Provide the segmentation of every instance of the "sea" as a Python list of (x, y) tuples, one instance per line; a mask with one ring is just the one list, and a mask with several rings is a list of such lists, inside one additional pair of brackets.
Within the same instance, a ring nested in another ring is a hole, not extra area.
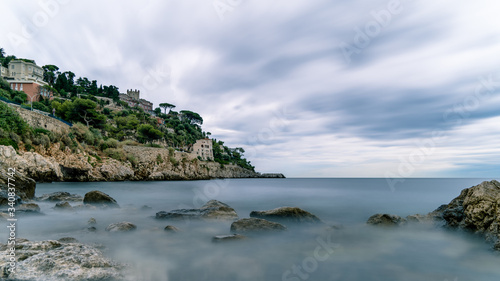
[[(203, 181), (101, 182), (71, 183), (67, 182), (37, 184), (36, 196), (59, 191), (65, 191), (84, 196), (88, 191), (99, 190), (112, 196), (122, 208), (116, 209), (68, 211), (53, 210), (55, 202), (38, 202), (44, 216), (24, 216), (19, 218), (17, 236), (34, 241), (72, 237), (83, 243), (104, 245), (103, 252), (109, 258), (128, 265), (128, 275), (131, 280), (157, 281), (168, 280), (254, 281), (259, 280), (320, 280), (364, 281), (369, 280), (439, 281), (500, 280), (500, 255), (480, 236), (425, 223), (390, 228), (367, 225), (366, 221), (372, 214), (385, 213), (403, 216), (429, 213), (459, 195), (461, 190), (491, 179), (429, 179), (419, 178), (405, 179), (393, 184), (382, 178), (288, 178), (284, 179), (226, 179)], [(325, 223), (320, 225), (289, 225), (287, 231), (253, 236), (243, 240), (213, 243), (213, 236), (230, 234), (230, 221), (192, 221), (188, 220), (168, 221), (154, 219), (156, 212), (178, 209), (198, 208), (213, 198), (234, 207), (240, 218), (248, 218), (251, 211), (272, 209), (284, 206), (299, 207), (319, 217)], [(104, 231), (108, 224), (126, 221), (137, 225), (137, 230), (127, 233), (112, 233)], [(87, 223), (90, 218), (95, 218), (97, 231), (91, 232)], [(164, 232), (165, 225), (172, 225), (180, 229), (178, 233)]]

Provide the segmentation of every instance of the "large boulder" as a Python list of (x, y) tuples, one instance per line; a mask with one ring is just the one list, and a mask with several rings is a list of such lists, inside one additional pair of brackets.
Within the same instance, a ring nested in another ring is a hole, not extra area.
[(109, 225), (105, 230), (109, 232), (127, 232), (132, 231), (137, 229), (137, 226), (129, 222), (122, 222), (118, 223), (114, 223)]
[(401, 216), (386, 214), (376, 214), (372, 216), (367, 220), (367, 224), (373, 225), (384, 226), (397, 226), (407, 222), (406, 221), (405, 219), (400, 217)]
[(274, 209), (265, 211), (253, 211), (250, 213), (250, 217), (259, 218), (282, 223), (290, 222), (299, 223), (319, 223), (322, 221), (316, 216), (308, 212), (297, 207), (282, 207)]
[(44, 194), (41, 196), (37, 198), (37, 200), (42, 201), (59, 202), (63, 201), (72, 202), (81, 202), (83, 199), (83, 197), (79, 195), (75, 194), (71, 194), (68, 192), (55, 192), (48, 194)]
[(282, 231), (287, 229), (285, 226), (279, 223), (268, 221), (264, 219), (254, 218), (245, 218), (236, 221), (232, 223), (230, 228), (231, 232), (236, 233), (248, 233), (265, 232), (269, 232)]
[(431, 213), (434, 217), (441, 218), (445, 221), (446, 226), (455, 228), (459, 228), (485, 235), (487, 239), (497, 245), (500, 244), (500, 183), (495, 180), (491, 181), (486, 181), (476, 186), (462, 190), (461, 194), (450, 202), (449, 204), (440, 206), (438, 209)]
[(210, 200), (204, 205), (198, 209), (182, 209), (174, 210), (167, 212), (163, 211), (156, 213), (156, 218), (159, 219), (211, 219), (230, 220), (234, 220), (238, 218), (238, 216), (236, 212), (233, 208), (226, 204), (216, 200)]
[(0, 145), (0, 159), (3, 159), (0, 163), (0, 191), (8, 191), (8, 184), (10, 183), (14, 185), (16, 189), (16, 195), (20, 197), (23, 200), (29, 200), (34, 198), (36, 185), (35, 181), (31, 178), (28, 177), (18, 169), (17, 160), (21, 157), (19, 157), (14, 149), (10, 146), (6, 146)]
[(9, 201), (9, 197), (10, 197), (7, 191), (5, 190), (0, 190), (0, 208), (7, 208), (9, 203), (12, 202), (16, 205), (18, 205), (22, 203), (21, 197), (20, 197), (16, 195), (12, 197), (11, 201)]
[(5, 244), (0, 244), (0, 280), (12, 280), (33, 281), (40, 280), (63, 281), (70, 280), (74, 281), (95, 280), (125, 280), (124, 276), (119, 272), (124, 266), (104, 257), (101, 251), (94, 247), (77, 243), (62, 243), (58, 241), (51, 241), (31, 242), (24, 239), (18, 239), (16, 245), (17, 267), (15, 273), (11, 273), (9, 270), (8, 256), (10, 247)]
[(84, 204), (92, 205), (98, 207), (106, 207), (119, 208), (119, 206), (115, 199), (114, 199), (110, 196), (107, 194), (100, 191), (95, 190), (89, 192), (85, 194), (83, 201)]

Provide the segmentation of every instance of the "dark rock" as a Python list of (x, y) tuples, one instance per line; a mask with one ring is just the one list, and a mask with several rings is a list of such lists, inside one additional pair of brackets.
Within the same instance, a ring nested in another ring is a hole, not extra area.
[(8, 192), (3, 190), (1, 190), (0, 193), (0, 207), (7, 207), (9, 206), (8, 203), (12, 202), (15, 204), (13, 205), (18, 205), (22, 203), (22, 201), (21, 197), (17, 196), (17, 195), (13, 197), (15, 201), (11, 201), (7, 200), (9, 199)]
[(173, 210), (169, 212), (162, 211), (155, 214), (157, 219), (214, 219), (229, 220), (233, 220), (239, 218), (235, 210), (226, 204), (216, 200), (210, 200), (204, 205), (198, 209), (183, 209)]
[(367, 224), (375, 225), (388, 226), (397, 226), (402, 224), (406, 222), (406, 220), (405, 219), (395, 215), (385, 214), (377, 214), (372, 216), (368, 219)]
[(275, 209), (264, 211), (253, 211), (250, 213), (250, 217), (266, 219), (267, 220), (284, 223), (288, 222), (301, 223), (319, 223), (322, 221), (318, 217), (308, 212), (296, 207), (281, 207)]
[(76, 243), (80, 242), (76, 239), (72, 237), (64, 237), (57, 240), (58, 241), (62, 243)]
[(152, 207), (145, 205), (144, 204), (141, 208), (141, 210), (151, 210), (152, 208)]
[(231, 232), (236, 233), (262, 232), (282, 231), (288, 229), (284, 225), (274, 222), (268, 221), (263, 219), (255, 218), (247, 218), (241, 219), (236, 221), (232, 223), (230, 228)]
[(176, 227), (171, 225), (167, 225), (164, 229), (164, 231), (172, 233), (175, 233), (179, 231), (180, 230)]
[(97, 222), (95, 218), (90, 218), (87, 223), (90, 225), (94, 225), (98, 223)]
[(83, 201), (84, 204), (87, 204), (99, 207), (106, 207), (119, 208), (119, 206), (115, 199), (114, 199), (110, 196), (107, 194), (100, 191), (94, 190), (96, 191), (91, 191), (85, 194)]
[(122, 222), (118, 223), (110, 224), (105, 230), (109, 232), (127, 232), (132, 231), (137, 229), (137, 226), (129, 222)]
[(92, 226), (93, 227), (88, 227), (87, 230), (91, 232), (96, 232), (97, 230), (97, 228)]
[(47, 241), (35, 242), (28, 241), (24, 239), (16, 239), (16, 246), (17, 266), (15, 273), (8, 272), (9, 264), (6, 250), (8, 246), (5, 244), (0, 244), (0, 280), (16, 280), (31, 281), (40, 280), (63, 281), (71, 280), (73, 281), (96, 280), (126, 280), (121, 271), (124, 266), (105, 257), (100, 250), (95, 247), (78, 243), (63, 243), (51, 240)]
[(71, 210), (74, 208), (67, 202), (58, 202), (54, 207), (54, 209), (63, 210)]
[[(28, 200), (33, 199), (35, 194), (36, 182), (32, 179), (20, 173), (16, 170), (13, 174), (13, 178), (9, 173), (9, 167), (0, 162), (0, 191), (8, 192), (8, 183), (14, 184), (16, 191), (16, 195), (20, 197), (23, 200)], [(9, 179), (14, 179), (14, 181), (9, 181)], [(1, 198), (0, 199), (0, 205), (2, 205)]]
[(37, 204), (33, 203), (29, 203), (25, 204), (22, 204), (16, 207), (16, 213), (33, 214), (41, 214), (40, 212), (40, 208)]
[(235, 234), (231, 234), (233, 235), (223, 235), (215, 236), (212, 238), (212, 242), (220, 242), (233, 241), (246, 239), (247, 237), (243, 235)]
[(55, 193), (45, 194), (37, 198), (37, 200), (42, 201), (61, 202), (59, 201), (77, 202), (81, 202), (83, 199), (83, 197), (79, 195), (75, 194), (71, 194), (68, 192), (53, 192)]

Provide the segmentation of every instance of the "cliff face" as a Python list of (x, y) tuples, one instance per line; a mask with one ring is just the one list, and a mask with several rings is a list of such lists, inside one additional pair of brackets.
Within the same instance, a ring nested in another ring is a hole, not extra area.
[(68, 150), (61, 151), (58, 143), (49, 148), (36, 152), (23, 152), (17, 153), (11, 146), (0, 146), (0, 157), (2, 164), (7, 167), (15, 167), (20, 174), (33, 179), (38, 182), (65, 181), (111, 181), (134, 180), (142, 181), (153, 180), (196, 180), (218, 178), (242, 178), (261, 177), (264, 175), (247, 170), (235, 165), (223, 165), (213, 162), (200, 161), (187, 153), (175, 152), (160, 148), (125, 146), (124, 151), (135, 161), (119, 161), (109, 158), (101, 159), (86, 152), (81, 152), (74, 153)]

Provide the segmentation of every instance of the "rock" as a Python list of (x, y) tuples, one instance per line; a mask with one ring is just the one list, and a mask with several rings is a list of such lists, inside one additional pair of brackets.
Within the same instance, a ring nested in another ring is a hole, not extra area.
[(266, 219), (272, 221), (284, 223), (286, 222), (303, 223), (319, 223), (322, 221), (318, 217), (308, 212), (296, 207), (281, 207), (275, 209), (264, 211), (253, 211), (250, 213), (250, 217)]
[(91, 232), (96, 232), (97, 230), (97, 228), (92, 226), (93, 227), (88, 227), (87, 230)]
[(67, 202), (58, 202), (54, 207), (54, 209), (61, 210), (71, 210), (74, 208)]
[(237, 234), (233, 234), (231, 235), (223, 235), (215, 236), (212, 238), (212, 242), (224, 242), (229, 241), (242, 240), (247, 238), (246, 236)]
[(211, 219), (230, 220), (234, 220), (238, 218), (238, 216), (235, 210), (226, 204), (216, 200), (210, 200), (204, 205), (198, 209), (183, 209), (173, 210), (169, 212), (163, 211), (156, 213), (156, 218), (159, 219)]
[(119, 271), (125, 267), (105, 257), (100, 250), (92, 246), (76, 243), (63, 243), (53, 240), (37, 242), (31, 242), (26, 240), (16, 239), (16, 254), (18, 258), (16, 273), (9, 273), (7, 244), (0, 244), (0, 280), (12, 280), (33, 281), (40, 280), (63, 281), (71, 280), (73, 281), (96, 280), (125, 280), (124, 276)]
[[(0, 145), (0, 159), (3, 159), (0, 163), (0, 191), (8, 191), (9, 183), (14, 184), (16, 191), (16, 195), (20, 197), (23, 200), (29, 200), (34, 198), (35, 193), (36, 183), (33, 179), (28, 177), (18, 169), (17, 161), (21, 159), (19, 155), (17, 155), (15, 149), (10, 146), (6, 146)], [(10, 180), (8, 179), (13, 179), (14, 181)]]
[(38, 201), (45, 201), (58, 202), (62, 201), (73, 202), (79, 202), (83, 201), (83, 197), (79, 195), (75, 194), (71, 194), (68, 192), (53, 192), (55, 193), (45, 194), (37, 198)]
[(83, 201), (84, 204), (87, 204), (99, 207), (106, 207), (119, 208), (119, 206), (115, 199), (114, 199), (110, 196), (107, 194), (100, 191), (94, 190), (96, 191), (91, 191), (85, 194)]
[(22, 204), (17, 207), (16, 208), (16, 213), (35, 214), (41, 214), (40, 212), (40, 208), (37, 204), (33, 203), (28, 203), (26, 204)]
[(6, 207), (10, 206), (8, 204), (9, 202), (13, 202), (16, 205), (18, 205), (22, 203), (22, 201), (21, 197), (17, 196), (17, 195), (13, 197), (14, 199), (14, 201), (9, 201), (9, 199), (8, 192), (3, 190), (1, 191), (0, 192), (0, 207)]
[(94, 225), (97, 224), (96, 219), (92, 217), (92, 218), (89, 219), (87, 223), (90, 225)]
[(262, 232), (282, 231), (287, 229), (285, 226), (279, 223), (268, 221), (263, 219), (255, 218), (247, 218), (241, 219), (236, 221), (232, 223), (230, 228), (231, 232), (236, 233)]
[(487, 240), (493, 242), (496, 248), (500, 248), (500, 183), (495, 180), (491, 181), (486, 181), (476, 186), (462, 190), (460, 195), (454, 199), (447, 205), (443, 205), (428, 215), (444, 220), (447, 227), (458, 228), (474, 232), (485, 236)]
[(141, 208), (141, 210), (151, 210), (152, 208), (152, 207), (145, 205), (144, 204)]
[(64, 237), (57, 240), (58, 241), (62, 243), (76, 243), (80, 242), (76, 239), (72, 237)]
[(171, 225), (167, 225), (164, 229), (164, 231), (172, 233), (175, 233), (179, 231), (180, 230), (176, 227)]
[(367, 224), (375, 225), (390, 226), (397, 226), (402, 224), (406, 222), (406, 220), (405, 219), (395, 215), (385, 214), (375, 214), (368, 219)]
[(109, 232), (128, 232), (137, 229), (137, 226), (129, 222), (122, 222), (118, 223), (110, 224), (105, 230)]

